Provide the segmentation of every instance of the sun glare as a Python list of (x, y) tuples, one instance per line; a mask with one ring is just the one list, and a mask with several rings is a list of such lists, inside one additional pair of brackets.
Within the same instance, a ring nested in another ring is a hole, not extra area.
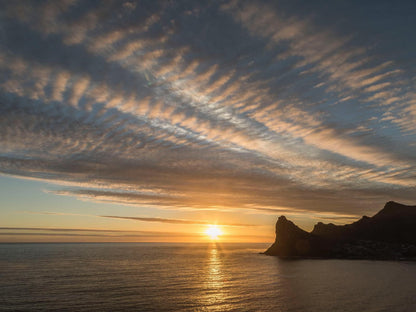
[(222, 231), (217, 227), (219, 226), (213, 225), (209, 225), (209, 226), (205, 232), (210, 238), (214, 240), (218, 239), (218, 236), (222, 235)]

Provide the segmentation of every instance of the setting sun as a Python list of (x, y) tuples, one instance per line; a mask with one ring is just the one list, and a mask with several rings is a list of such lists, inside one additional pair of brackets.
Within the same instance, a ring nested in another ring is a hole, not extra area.
[(219, 226), (213, 225), (209, 225), (209, 226), (205, 232), (211, 239), (218, 239), (218, 236), (222, 235), (222, 231), (217, 227)]

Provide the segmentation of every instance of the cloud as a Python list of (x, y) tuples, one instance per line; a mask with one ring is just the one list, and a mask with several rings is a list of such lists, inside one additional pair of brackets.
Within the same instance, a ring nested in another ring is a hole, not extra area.
[(83, 237), (87, 238), (91, 237), (102, 238), (150, 238), (183, 237), (198, 237), (204, 234), (194, 233), (168, 232), (148, 231), (130, 231), (105, 229), (71, 228), (52, 228), (44, 227), (46, 228), (36, 227), (0, 227), (0, 236), (31, 236), (29, 237), (37, 236), (48, 236), (53, 237), (58, 236), (78, 237), (82, 238)]
[[(146, 217), (135, 217), (115, 216), (102, 216), (100, 217), (108, 218), (121, 219), (138, 221), (147, 222), (158, 222), (162, 223), (183, 224), (204, 225), (212, 224), (212, 222), (204, 221), (192, 220), (174, 219), (158, 218), (150, 217), (152, 218)], [(223, 224), (225, 223), (218, 224), (217, 222), (217, 225), (226, 226), (230, 226), (245, 227), (256, 226), (253, 224), (245, 224), (233, 223), (229, 223)]]
[(64, 232), (117, 232), (131, 232), (129, 231), (116, 230), (98, 229), (92, 229), (84, 228), (86, 229), (78, 228), (50, 228), (30, 227), (0, 227), (0, 230), (3, 231), (17, 230), (22, 231), (50, 231), (55, 232), (53, 231)]
[[(44, 239), (47, 241), (54, 241), (58, 242), (67, 241), (71, 242), (76, 241), (84, 242), (89, 241), (98, 242), (143, 241), (147, 242), (152, 241), (168, 241), (172, 240), (199, 241), (207, 237), (205, 233), (171, 232), (143, 231), (125, 231), (111, 230), (89, 229), (53, 228), (35, 228), (13, 227), (0, 227), (0, 240), (21, 242), (40, 241)], [(244, 238), (251, 240), (256, 239), (269, 240), (271, 237), (258, 235), (237, 235), (230, 233), (223, 233), (222, 238), (234, 240)]]
[[(34, 3), (7, 2), (2, 23), (0, 66), (0, 173), (26, 178), (43, 179), (68, 188), (50, 192), (57, 195), (75, 196), (81, 199), (167, 209), (210, 209), (265, 213), (274, 213), (284, 207), (300, 213), (316, 212), (357, 213), (369, 206), (375, 207), (390, 199), (415, 200), (413, 189), (416, 183), (414, 132), (415, 96), (413, 90), (414, 62), (401, 63), (399, 47), (381, 47), (390, 37), (387, 31), (375, 38), (373, 30), (362, 26), (359, 33), (347, 20), (334, 24), (323, 8), (315, 7), (316, 15), (304, 11), (301, 5), (258, 1), (170, 3), (155, 1), (147, 3), (109, 1), (102, 5), (80, 3), (75, 1)], [(355, 3), (351, 3), (345, 13), (354, 14)]]

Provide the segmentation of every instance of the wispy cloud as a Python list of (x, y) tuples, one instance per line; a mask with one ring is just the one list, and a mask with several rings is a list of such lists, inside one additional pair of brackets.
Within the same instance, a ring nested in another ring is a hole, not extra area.
[[(99, 229), (78, 228), (53, 228), (27, 227), (0, 227), (0, 230), (3, 231), (17, 230), (20, 231), (49, 231), (56, 232), (54, 231), (61, 232), (110, 232), (108, 233), (115, 232), (132, 232), (130, 231), (115, 230)], [(137, 232), (141, 232), (143, 231), (139, 231)]]
[(7, 237), (25, 237), (32, 238), (37, 236), (52, 237), (58, 237), (79, 238), (84, 240), (95, 239), (105, 240), (122, 239), (165, 239), (169, 237), (174, 238), (183, 238), (185, 237), (189, 239), (201, 237), (203, 233), (168, 232), (154, 231), (133, 231), (135, 230), (127, 231), (122, 230), (100, 229), (78, 228), (52, 228), (44, 227), (46, 228), (36, 227), (0, 227), (0, 236)]
[(204, 221), (192, 220), (174, 219), (158, 218), (150, 217), (152, 218), (147, 217), (143, 217), (115, 216), (100, 216), (106, 218), (121, 219), (137, 221), (148, 222), (173, 223), (171, 224), (185, 224), (204, 225), (215, 224), (223, 226), (229, 226), (246, 227), (255, 226), (257, 225), (251, 224), (227, 223), (220, 223)]
[[(378, 32), (364, 25), (358, 33), (348, 20), (364, 23), (361, 17), (341, 19), (336, 23), (329, 17), (337, 14), (337, 5), (348, 5), (342, 11), (354, 15), (358, 4), (332, 4), (324, 8), (313, 6), (313, 14), (302, 11), (302, 5), (261, 1), (194, 2), (190, 3), (155, 1), (147, 3), (107, 1), (98, 5), (73, 1), (47, 2), (5, 2), (2, 22), (0, 65), (0, 173), (27, 178), (40, 179), (68, 187), (51, 193), (89, 200), (121, 203), (143, 207), (181, 209), (212, 209), (267, 213), (285, 208), (308, 212), (357, 213), (390, 199), (415, 200), (416, 172), (415, 120), (414, 60), (405, 56), (398, 46), (384, 44), (393, 37), (388, 30), (394, 23), (379, 24), (386, 32)], [(144, 221), (186, 224), (187, 219), (139, 218)], [(408, 32), (402, 31), (402, 40), (413, 53), (416, 48), (409, 42)], [(379, 17), (371, 15), (369, 21), (378, 21)]]

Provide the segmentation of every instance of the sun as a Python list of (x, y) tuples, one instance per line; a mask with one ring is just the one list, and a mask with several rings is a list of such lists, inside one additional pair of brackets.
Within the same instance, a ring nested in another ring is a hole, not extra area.
[(214, 240), (218, 239), (218, 236), (222, 235), (222, 231), (218, 227), (217, 225), (209, 225), (206, 231), (205, 232), (210, 238)]

